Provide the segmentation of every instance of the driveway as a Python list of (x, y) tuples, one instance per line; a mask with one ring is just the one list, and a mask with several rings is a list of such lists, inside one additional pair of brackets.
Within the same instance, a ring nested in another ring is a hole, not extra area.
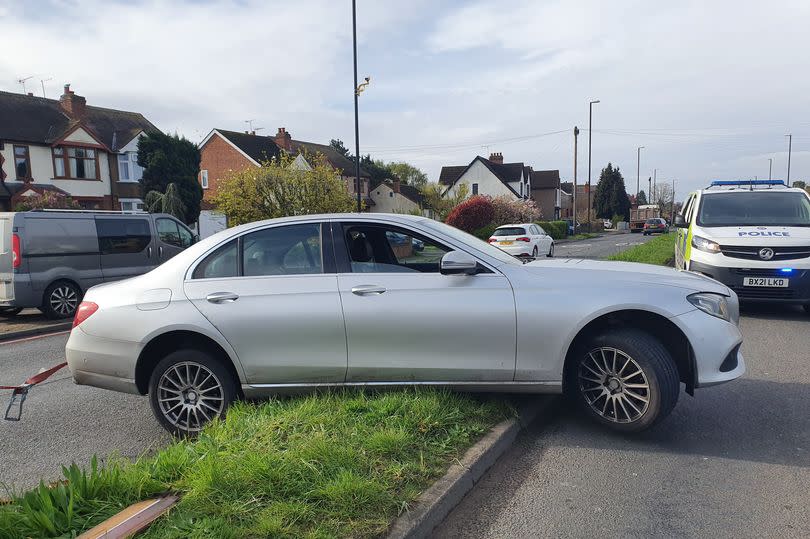
[(654, 429), (635, 437), (616, 436), (569, 412), (561, 399), (550, 423), (537, 423), (522, 435), (512, 450), (495, 465), (433, 535), (437, 537), (516, 538), (555, 537), (810, 537), (810, 354), (810, 319), (799, 309), (747, 308), (740, 324), (746, 339), (743, 348), (748, 370), (744, 378), (728, 384), (697, 390), (695, 399), (683, 393), (672, 415)]
[(627, 249), (635, 245), (641, 244), (650, 240), (654, 236), (644, 236), (641, 234), (636, 234), (628, 233), (624, 234), (614, 233), (609, 233), (597, 238), (574, 241), (555, 244), (555, 257), (560, 258), (588, 258), (595, 259), (606, 258), (611, 255)]

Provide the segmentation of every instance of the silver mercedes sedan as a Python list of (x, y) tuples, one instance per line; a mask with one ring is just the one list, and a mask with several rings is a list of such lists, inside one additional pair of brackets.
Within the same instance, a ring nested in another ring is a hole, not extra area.
[(233, 400), (329, 387), (430, 385), (462, 390), (569, 394), (571, 402), (599, 423), (623, 432), (642, 431), (666, 417), (677, 403), (682, 382), (688, 392), (734, 379), (744, 374), (737, 296), (724, 285), (698, 274), (639, 264), (558, 259), (523, 262), (458, 229), (421, 217), (381, 214), (330, 214), (268, 220), (232, 228), (199, 242), (144, 276), (90, 288), (78, 310), (65, 354), (76, 383), (148, 396), (158, 421), (173, 434), (193, 433), (224, 412)]

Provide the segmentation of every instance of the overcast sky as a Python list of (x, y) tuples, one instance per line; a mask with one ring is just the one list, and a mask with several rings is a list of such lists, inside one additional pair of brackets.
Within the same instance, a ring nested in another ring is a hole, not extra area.
[[(601, 99), (594, 107), (593, 178), (609, 160), (621, 167), (630, 193), (636, 192), (636, 148), (643, 145), (641, 164), (642, 183), (657, 167), (659, 180), (677, 179), (678, 194), (714, 179), (768, 177), (768, 158), (774, 158), (774, 178), (786, 177), (788, 132), (794, 133), (791, 179), (810, 179), (810, 1), (681, 0), (677, 2), (564, 0), (556, 1), (527, 0), (460, 2), (432, 0), (358, 0), (359, 76), (371, 75), (372, 82), (360, 99), (361, 153), (388, 160), (405, 160), (421, 168), (435, 181), (442, 165), (467, 164), (477, 155), (501, 152), (507, 162), (522, 161), (538, 169), (559, 169), (566, 181), (573, 176), (573, 126), (580, 126), (579, 180), (587, 180), (588, 100)], [(348, 0), (218, 1), (0, 0), (0, 90), (23, 91), (17, 79), (28, 76), (27, 89), (42, 95), (40, 79), (46, 79), (47, 97), (58, 97), (66, 81), (92, 105), (140, 111), (161, 129), (199, 141), (212, 127), (244, 131), (250, 118), (270, 136), (282, 125), (297, 139), (326, 143), (340, 137), (354, 153), (352, 82), (351, 4)]]

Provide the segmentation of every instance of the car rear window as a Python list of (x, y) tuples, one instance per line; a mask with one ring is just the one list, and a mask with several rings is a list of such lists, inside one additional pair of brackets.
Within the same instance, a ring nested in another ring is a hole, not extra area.
[(527, 233), (524, 228), (520, 227), (506, 227), (504, 228), (500, 228), (495, 230), (492, 235), (495, 237), (523, 235)]
[(660, 220), (652, 218), (654, 219), (649, 219), (645, 222), (648, 224), (659, 224), (659, 221)]

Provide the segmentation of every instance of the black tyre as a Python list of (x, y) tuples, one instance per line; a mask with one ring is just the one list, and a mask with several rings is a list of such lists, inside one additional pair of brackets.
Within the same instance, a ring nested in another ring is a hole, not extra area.
[(219, 361), (206, 352), (194, 349), (181, 349), (168, 355), (160, 361), (152, 372), (149, 383), (149, 399), (154, 414), (160, 424), (173, 435), (195, 436), (210, 420), (224, 415), (228, 407), (236, 397), (236, 380), (226, 367)]
[(13, 317), (20, 313), (24, 309), (21, 307), (4, 307), (0, 309), (0, 317)]
[(59, 319), (72, 318), (75, 314), (77, 308), (81, 301), (82, 295), (81, 291), (77, 285), (69, 281), (57, 281), (47, 287), (43, 296), (43, 304), (41, 309), (49, 319)]
[(810, 314), (810, 304), (805, 304), (803, 307), (806, 313), (809, 314)]
[(549, 251), (546, 256), (550, 258), (554, 256), (554, 243), (552, 242), (550, 246)]
[(536, 259), (538, 254), (538, 250), (536, 246), (533, 249), (532, 254), (533, 255), (531, 255), (533, 259)]
[(599, 423), (616, 431), (630, 433), (648, 429), (669, 415), (678, 400), (680, 385), (677, 368), (670, 354), (658, 340), (645, 332), (631, 329), (618, 329), (604, 333), (587, 340), (578, 346), (567, 366), (566, 379), (566, 389), (568, 394), (586, 414)]

